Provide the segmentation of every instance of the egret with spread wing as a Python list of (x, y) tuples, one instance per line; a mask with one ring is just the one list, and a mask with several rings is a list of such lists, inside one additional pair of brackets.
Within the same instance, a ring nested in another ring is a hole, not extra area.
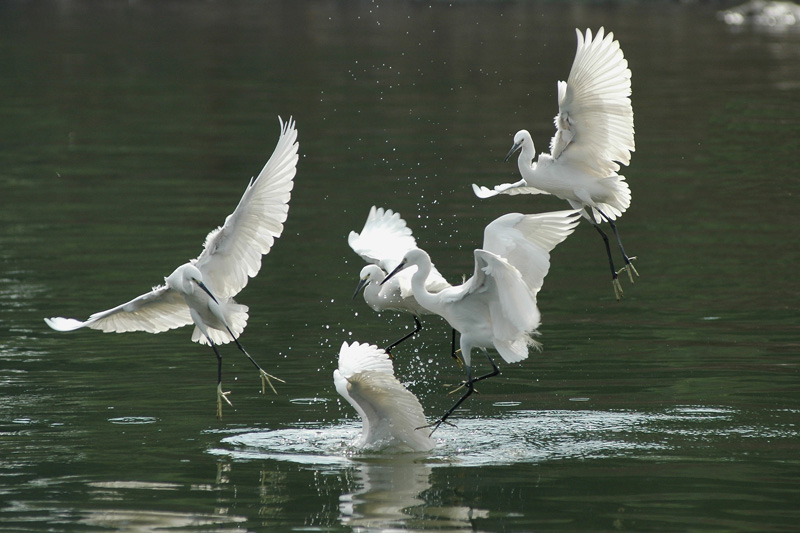
[(270, 378), (277, 379), (265, 372), (247, 352), (238, 340), (248, 321), (248, 306), (236, 303), (233, 298), (260, 271), (262, 256), (270, 251), (275, 239), (281, 235), (286, 218), (298, 159), (297, 133), (293, 119), (284, 124), (280, 117), (281, 132), (276, 148), (257, 178), (251, 180), (234, 212), (227, 217), (223, 225), (209, 233), (199, 257), (179, 267), (165, 279), (165, 284), (126, 303), (111, 309), (93, 314), (86, 321), (57, 317), (44, 319), (49, 326), (58, 331), (70, 331), (85, 327), (110, 332), (142, 331), (157, 333), (195, 323), (191, 341), (212, 346), (218, 360), (217, 416), (222, 417), (222, 400), (231, 404), (221, 386), (222, 360), (217, 345), (233, 341), (259, 371), (264, 394), (268, 383), (274, 392)]
[[(537, 296), (550, 265), (549, 252), (573, 231), (579, 220), (579, 211), (562, 211), (535, 215), (505, 214), (485, 227), (483, 248), (474, 250), (474, 275), (463, 284), (444, 289), (435, 294), (426, 290), (425, 281), (432, 267), (430, 256), (420, 248), (408, 251), (398, 266), (386, 279), (391, 279), (405, 268), (413, 266), (418, 267), (411, 280), (414, 296), (420, 304), (431, 312), (441, 315), (460, 335), (460, 349), (467, 375), (464, 394), (434, 425), (434, 431), (473, 393), (475, 383), (500, 373), (499, 368), (486, 350), (494, 348), (508, 364), (527, 359), (529, 346), (540, 347), (533, 337), (540, 323), (540, 315), (537, 305)], [(485, 375), (473, 377), (470, 352), (474, 348), (482, 349), (493, 370)]]
[(354, 446), (361, 447), (402, 443), (415, 451), (428, 451), (436, 445), (427, 432), (417, 430), (426, 423), (423, 409), (416, 396), (404, 387), (395, 377), (392, 362), (388, 354), (376, 346), (355, 342), (349, 345), (345, 341), (340, 349), (338, 367), (333, 373), (335, 388), (358, 412), (362, 420), (362, 432)]
[[(477, 197), (486, 198), (500, 194), (550, 194), (568, 201), (574, 209), (580, 209), (584, 217), (597, 229), (604, 241), (612, 274), (612, 284), (617, 300), (623, 293), (617, 274), (626, 270), (631, 282), (636, 271), (623, 247), (614, 221), (630, 207), (631, 193), (625, 178), (617, 173), (621, 164), (628, 165), (635, 148), (633, 114), (631, 102), (631, 72), (618, 42), (601, 28), (593, 39), (590, 29), (584, 35), (577, 31), (578, 47), (567, 82), (558, 81), (558, 98), (559, 112), (555, 119), (556, 133), (550, 144), (550, 154), (541, 153), (535, 163), (535, 147), (528, 130), (517, 131), (506, 161), (519, 149), (518, 166), (522, 179), (517, 182), (498, 185), (491, 189), (472, 184)], [(599, 226), (602, 221), (608, 222), (614, 233), (625, 264), (619, 272), (615, 269), (607, 236)]]
[[(408, 251), (417, 248), (416, 241), (406, 223), (399, 214), (391, 210), (373, 206), (360, 233), (351, 231), (348, 237), (349, 246), (369, 264), (362, 268), (359, 282), (353, 296), (355, 298), (362, 289), (366, 303), (377, 312), (389, 310), (412, 315), (416, 324), (414, 330), (384, 348), (391, 355), (392, 349), (420, 331), (422, 327), (418, 317), (425, 314), (432, 314), (414, 299), (411, 284), (411, 278), (415, 269), (409, 269), (396, 276), (386, 284), (382, 284), (388, 272), (394, 270)], [(428, 291), (435, 293), (451, 286), (433, 266), (425, 284)]]

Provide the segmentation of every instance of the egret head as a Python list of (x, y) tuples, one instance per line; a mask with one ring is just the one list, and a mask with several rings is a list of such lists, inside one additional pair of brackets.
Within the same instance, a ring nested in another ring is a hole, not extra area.
[(365, 287), (371, 283), (376, 283), (380, 284), (383, 280), (385, 276), (384, 271), (377, 265), (372, 264), (364, 266), (360, 273), (360, 279), (352, 298), (355, 299), (361, 290), (365, 289)]
[(188, 294), (194, 291), (194, 287), (198, 286), (205, 292), (215, 301), (217, 300), (203, 282), (203, 274), (197, 267), (192, 264), (188, 263), (179, 267), (169, 276), (165, 280), (168, 287), (178, 292)]
[(530, 134), (525, 130), (520, 130), (515, 134), (512, 147), (504, 159), (506, 163), (514, 153), (525, 145), (525, 143), (531, 139)]
[(399, 272), (412, 265), (419, 265), (427, 259), (428, 263), (430, 260), (426, 252), (418, 248), (414, 248), (407, 252), (398, 266), (390, 273), (386, 276), (380, 284), (382, 285)]

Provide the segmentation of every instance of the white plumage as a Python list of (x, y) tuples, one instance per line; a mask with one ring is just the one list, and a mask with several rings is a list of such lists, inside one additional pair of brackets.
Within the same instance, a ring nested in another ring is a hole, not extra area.
[(406, 267), (417, 266), (411, 280), (415, 298), (426, 309), (443, 317), (460, 335), (460, 346), (467, 373), (466, 392), (452, 408), (437, 423), (436, 428), (473, 392), (475, 382), (497, 374), (500, 370), (486, 353), (494, 372), (473, 379), (471, 367), (471, 350), (475, 348), (496, 350), (507, 363), (515, 363), (527, 358), (529, 346), (539, 346), (532, 336), (540, 324), (540, 315), (537, 305), (536, 296), (549, 269), (549, 252), (572, 232), (579, 219), (578, 211), (562, 211), (537, 215), (507, 214), (490, 223), (485, 229), (483, 247), (474, 251), (474, 273), (465, 283), (432, 293), (426, 289), (424, 282), (431, 268), (431, 259), (425, 251), (418, 249), (409, 250), (395, 270), (389, 275), (389, 279)]
[[(416, 269), (412, 268), (402, 272), (383, 285), (387, 273), (394, 270), (408, 251), (418, 247), (410, 229), (400, 215), (391, 210), (372, 206), (361, 233), (351, 231), (348, 237), (349, 246), (369, 264), (362, 268), (354, 297), (363, 289), (365, 302), (376, 312), (393, 311), (410, 314), (415, 318), (416, 329), (387, 347), (387, 352), (419, 331), (421, 327), (417, 317), (431, 313), (414, 300), (411, 284), (411, 277)], [(426, 288), (431, 292), (436, 292), (451, 286), (433, 266), (426, 282)]]
[(624, 176), (618, 174), (621, 164), (628, 165), (635, 147), (633, 113), (631, 102), (631, 72), (618, 42), (601, 28), (594, 38), (590, 29), (584, 34), (576, 30), (578, 41), (577, 50), (567, 82), (558, 81), (558, 114), (554, 120), (557, 131), (550, 141), (550, 153), (540, 153), (537, 160), (533, 141), (527, 129), (518, 131), (506, 159), (519, 149), (518, 166), (522, 179), (517, 182), (498, 185), (491, 189), (473, 184), (473, 190), (478, 197), (486, 198), (502, 194), (551, 194), (567, 201), (601, 232), (606, 243), (615, 290), (618, 298), (621, 292), (606, 236), (597, 225), (604, 221), (609, 222), (616, 235), (631, 282), (636, 272), (622, 246), (614, 222), (630, 207), (631, 193)]
[[(70, 331), (85, 327), (110, 332), (140, 331), (157, 333), (195, 323), (192, 341), (211, 345), (221, 361), (216, 345), (233, 341), (246, 354), (237, 339), (248, 322), (248, 307), (232, 300), (260, 270), (262, 256), (270, 251), (275, 239), (281, 235), (287, 216), (298, 156), (297, 130), (292, 119), (285, 123), (279, 118), (281, 131), (275, 150), (257, 177), (251, 180), (234, 212), (226, 218), (225, 223), (207, 235), (202, 253), (198, 258), (178, 267), (171, 275), (165, 278), (165, 284), (126, 303), (108, 310), (92, 314), (86, 321), (57, 317), (44, 319), (50, 327), (59, 331)], [(227, 399), (221, 389), (221, 365), (218, 387), (218, 416), (221, 416), (221, 399)], [(268, 375), (247, 355), (259, 370), (264, 383), (268, 383)]]
[(335, 386), (340, 395), (352, 405), (360, 415), (363, 424), (361, 434), (355, 443), (356, 447), (375, 446), (385, 446), (400, 443), (415, 451), (428, 451), (436, 445), (427, 432), (419, 429), (426, 425), (426, 421), (423, 409), (416, 396), (405, 388), (394, 376), (393, 364), (387, 353), (376, 346), (355, 342), (349, 345), (345, 341), (340, 348), (338, 368), (333, 374)]

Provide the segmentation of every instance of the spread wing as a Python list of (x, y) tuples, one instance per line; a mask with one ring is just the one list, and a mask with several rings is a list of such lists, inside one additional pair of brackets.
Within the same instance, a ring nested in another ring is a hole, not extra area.
[[(348, 243), (352, 249), (368, 263), (378, 264), (385, 272), (392, 272), (401, 262), (406, 253), (410, 250), (417, 248), (416, 241), (406, 223), (399, 214), (391, 210), (372, 206), (364, 226), (360, 234), (352, 230), (348, 237)], [(400, 289), (400, 293), (403, 298), (412, 297), (411, 278), (417, 267), (413, 267), (398, 273), (395, 277)], [(437, 293), (450, 285), (437, 269), (433, 266), (426, 282), (426, 286), (430, 292)]]
[(578, 41), (577, 50), (567, 82), (558, 81), (558, 96), (559, 112), (555, 119), (557, 131), (551, 142), (551, 156), (560, 162), (577, 165), (600, 178), (604, 178), (619, 170), (619, 163), (629, 165), (631, 152), (635, 151), (633, 113), (630, 97), (631, 93), (631, 72), (619, 44), (611, 33), (604, 36), (604, 28), (600, 29), (593, 39), (591, 30), (586, 30), (585, 36), (576, 30)]
[(59, 331), (72, 331), (80, 328), (87, 327), (105, 332), (121, 332), (142, 331), (153, 333), (157, 333), (187, 325), (192, 323), (189, 309), (181, 295), (165, 286), (161, 286), (126, 303), (111, 309), (93, 314), (85, 321), (59, 317), (46, 318), (45, 322), (53, 329)]
[(525, 215), (514, 213), (503, 215), (486, 226), (484, 233), (483, 249), (504, 258), (519, 271), (529, 288), (535, 295), (540, 290), (550, 265), (550, 251), (572, 233), (580, 220), (580, 211), (566, 210), (532, 215)]
[(387, 272), (393, 271), (402, 260), (406, 252), (417, 247), (416, 242), (410, 229), (400, 215), (391, 210), (372, 206), (363, 228), (360, 233), (351, 231), (348, 237), (348, 243), (353, 250), (367, 262), (377, 264)]
[(280, 119), (281, 133), (275, 150), (257, 177), (251, 181), (234, 212), (226, 218), (225, 223), (207, 235), (203, 251), (194, 263), (203, 274), (205, 282), (217, 298), (232, 298), (245, 287), (249, 277), (254, 277), (260, 270), (262, 256), (270, 251), (275, 239), (281, 235), (287, 216), (298, 156), (297, 130), (291, 117), (285, 125)]

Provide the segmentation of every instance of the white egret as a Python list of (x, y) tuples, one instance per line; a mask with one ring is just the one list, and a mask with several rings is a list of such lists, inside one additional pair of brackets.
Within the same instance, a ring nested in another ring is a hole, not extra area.
[(417, 431), (426, 421), (423, 409), (416, 396), (405, 388), (395, 377), (392, 362), (387, 352), (373, 345), (343, 342), (339, 354), (338, 369), (333, 372), (334, 383), (337, 390), (358, 412), (362, 420), (362, 432), (355, 444), (358, 447), (392, 444), (399, 441), (415, 451), (428, 451), (436, 445), (427, 432)]
[[(354, 299), (362, 289), (364, 300), (375, 312), (390, 311), (411, 314), (415, 322), (415, 329), (385, 348), (386, 352), (391, 354), (392, 349), (420, 331), (422, 327), (419, 315), (432, 314), (414, 299), (411, 284), (411, 277), (415, 269), (409, 269), (396, 276), (389, 282), (382, 285), (387, 273), (394, 270), (408, 251), (417, 248), (416, 241), (406, 223), (399, 214), (391, 210), (372, 206), (361, 233), (351, 231), (348, 237), (349, 246), (369, 264), (361, 269), (359, 282), (354, 293)], [(434, 293), (451, 286), (446, 280), (433, 266), (426, 282), (427, 290)]]
[(273, 153), (257, 177), (251, 180), (234, 212), (227, 217), (223, 225), (209, 233), (200, 256), (179, 267), (165, 279), (165, 283), (126, 303), (108, 310), (92, 314), (86, 321), (57, 317), (44, 319), (49, 326), (58, 331), (70, 331), (85, 327), (108, 332), (142, 331), (157, 333), (195, 323), (191, 341), (210, 345), (216, 354), (218, 365), (217, 416), (221, 418), (223, 398), (229, 405), (228, 392), (223, 392), (221, 383), (222, 359), (217, 345), (233, 341), (258, 370), (262, 381), (262, 394), (268, 385), (275, 391), (269, 378), (277, 379), (264, 371), (241, 345), (238, 339), (248, 321), (248, 306), (236, 303), (233, 299), (259, 271), (262, 256), (270, 251), (275, 239), (281, 235), (286, 218), (298, 159), (297, 132), (292, 118), (285, 124), (279, 117), (281, 133)]
[[(494, 348), (507, 363), (515, 363), (527, 359), (529, 346), (540, 347), (532, 337), (540, 324), (540, 315), (537, 305), (536, 296), (549, 269), (549, 252), (573, 231), (579, 220), (579, 211), (561, 211), (534, 215), (505, 214), (485, 227), (483, 248), (474, 250), (474, 275), (461, 285), (451, 287), (434, 294), (427, 290), (424, 282), (432, 266), (430, 256), (422, 249), (413, 249), (406, 253), (399, 266), (389, 274), (388, 279), (409, 266), (418, 267), (411, 280), (415, 298), (426, 309), (443, 317), (460, 335), (460, 349), (467, 375), (464, 395), (435, 423), (434, 431), (474, 392), (474, 383), (499, 374), (499, 368), (487, 352), (488, 348)], [(483, 351), (492, 367), (492, 372), (478, 377), (472, 376), (471, 351), (475, 347)]]
[[(473, 184), (474, 193), (482, 199), (501, 194), (550, 194), (568, 201), (573, 208), (581, 210), (583, 215), (599, 232), (604, 241), (612, 274), (612, 285), (618, 300), (623, 292), (617, 275), (626, 270), (631, 282), (636, 271), (623, 247), (614, 221), (630, 206), (631, 193), (624, 177), (617, 173), (621, 164), (629, 165), (631, 153), (635, 150), (633, 115), (631, 100), (631, 73), (618, 41), (614, 40), (613, 33), (604, 36), (604, 29), (600, 28), (595, 38), (589, 29), (584, 36), (577, 30), (578, 43), (576, 53), (567, 83), (558, 81), (558, 98), (559, 112), (555, 119), (556, 133), (550, 143), (550, 154), (541, 153), (535, 163), (535, 147), (528, 130), (517, 131), (506, 161), (519, 149), (518, 166), (522, 179), (517, 182), (498, 185), (491, 189)], [(599, 224), (604, 221), (608, 222), (615, 234), (625, 265), (619, 271), (615, 269), (607, 236)]]

